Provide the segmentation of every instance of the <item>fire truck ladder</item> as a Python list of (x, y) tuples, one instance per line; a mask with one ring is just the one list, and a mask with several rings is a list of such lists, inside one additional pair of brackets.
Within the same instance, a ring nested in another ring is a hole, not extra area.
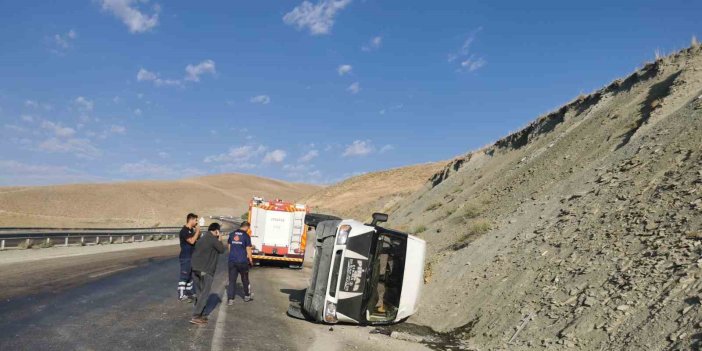
[(297, 254), (305, 248), (301, 248), (302, 240), (302, 236), (304, 232), (304, 220), (305, 212), (299, 211), (295, 211), (293, 219), (293, 227), (290, 246), (289, 249), (289, 253)]

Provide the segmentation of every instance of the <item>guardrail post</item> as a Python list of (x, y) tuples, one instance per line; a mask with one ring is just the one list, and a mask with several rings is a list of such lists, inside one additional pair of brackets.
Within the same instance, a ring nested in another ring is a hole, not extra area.
[(135, 241), (135, 237), (136, 236), (132, 235), (131, 242), (134, 243)]
[(3, 239), (0, 244), (0, 250), (4, 250), (5, 248), (5, 240)]
[(46, 245), (47, 247), (51, 244), (51, 240), (48, 236), (46, 239)]
[(109, 243), (112, 244), (113, 242), (113, 237), (111, 236), (109, 236)]
[(84, 238), (85, 237), (81, 236), (81, 245), (84, 245), (85, 243)]
[(100, 240), (100, 237), (98, 236), (96, 236), (96, 245), (98, 245)]
[(121, 243), (124, 243), (125, 241), (124, 236), (121, 236)]
[(141, 240), (143, 243), (144, 239), (144, 235), (141, 236)]
[(68, 237), (66, 237), (64, 242), (64, 246), (66, 246), (67, 248), (68, 244)]

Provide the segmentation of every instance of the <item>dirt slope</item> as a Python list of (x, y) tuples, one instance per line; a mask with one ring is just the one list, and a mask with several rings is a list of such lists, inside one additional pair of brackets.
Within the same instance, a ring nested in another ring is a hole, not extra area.
[(420, 189), (427, 179), (442, 168), (447, 162), (437, 162), (410, 166), (359, 175), (325, 188), (302, 200), (307, 204), (313, 207), (314, 212), (332, 214), (362, 220), (370, 219), (372, 213), (392, 210), (401, 199)]
[(390, 216), (393, 225), (411, 229), (428, 241), (430, 266), (420, 309), (413, 321), (462, 338), (467, 346), (481, 349), (683, 350), (699, 349), (702, 343), (702, 174), (702, 48), (696, 46), (662, 58), (592, 94), (581, 97), (489, 147), (454, 160), (419, 191), (401, 201), (399, 208)]
[(34, 187), (0, 187), (0, 226), (96, 227), (142, 227), (180, 225), (188, 211), (204, 215), (239, 215), (245, 212), (249, 200), (252, 195), (262, 196), (268, 198), (278, 197), (288, 200), (297, 200), (321, 188), (313, 185), (290, 183), (243, 174), (223, 174), (173, 181), (150, 181), (104, 184), (86, 184)]

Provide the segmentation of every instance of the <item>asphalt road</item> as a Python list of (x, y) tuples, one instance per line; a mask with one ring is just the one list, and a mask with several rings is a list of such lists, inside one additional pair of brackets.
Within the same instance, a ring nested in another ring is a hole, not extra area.
[[(15, 289), (15, 296), (6, 296), (0, 303), (0, 350), (125, 350), (140, 349), (203, 350), (302, 350), (313, 337), (312, 331), (300, 327), (300, 323), (309, 324), (286, 316), (289, 294), (306, 286), (305, 271), (276, 267), (256, 267), (251, 275), (255, 301), (246, 303), (239, 297), (232, 306), (220, 303), (226, 281), (226, 255), (221, 255), (214, 286), (214, 294), (210, 296), (210, 323), (206, 326), (191, 325), (188, 321), (192, 311), (192, 304), (176, 301), (176, 290), (178, 263), (173, 254), (173, 247), (152, 250), (141, 255), (153, 257), (146, 259), (130, 259), (119, 264), (112, 262), (92, 267), (91, 273), (79, 275), (70, 279), (59, 279), (77, 268), (65, 267), (57, 269), (54, 274), (42, 275), (47, 279), (60, 278), (47, 286), (38, 285), (36, 279), (31, 283), (21, 284), (25, 289)], [(22, 274), (11, 279), (4, 272), (3, 283), (13, 280), (22, 280)], [(42, 269), (22, 273), (30, 276), (41, 273)], [(42, 262), (50, 272), (52, 263)]]
[(193, 305), (177, 301), (176, 290), (179, 268), (177, 257), (179, 249), (177, 245), (131, 248), (125, 244), (120, 251), (93, 253), (96, 248), (53, 248), (49, 258), (39, 259), (41, 252), (25, 251), (29, 259), (22, 261), (0, 260), (0, 350), (277, 350), (302, 350), (325, 351), (358, 350), (402, 351), (427, 350), (425, 346), (370, 333), (374, 328), (349, 325), (328, 326), (288, 317), (286, 313), (291, 296), (296, 297), (306, 285), (311, 269), (307, 266), (299, 270), (271, 266), (255, 267), (250, 274), (255, 299), (249, 303), (238, 297), (232, 307), (221, 303), (227, 279), (226, 255), (221, 255), (209, 306), (209, 325), (197, 326), (189, 323)]

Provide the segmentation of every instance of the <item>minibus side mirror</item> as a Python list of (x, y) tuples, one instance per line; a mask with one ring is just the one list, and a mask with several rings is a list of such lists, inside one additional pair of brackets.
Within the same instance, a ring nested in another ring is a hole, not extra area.
[(378, 223), (387, 222), (388, 218), (388, 215), (383, 213), (373, 213), (372, 218), (371, 226), (376, 226)]

